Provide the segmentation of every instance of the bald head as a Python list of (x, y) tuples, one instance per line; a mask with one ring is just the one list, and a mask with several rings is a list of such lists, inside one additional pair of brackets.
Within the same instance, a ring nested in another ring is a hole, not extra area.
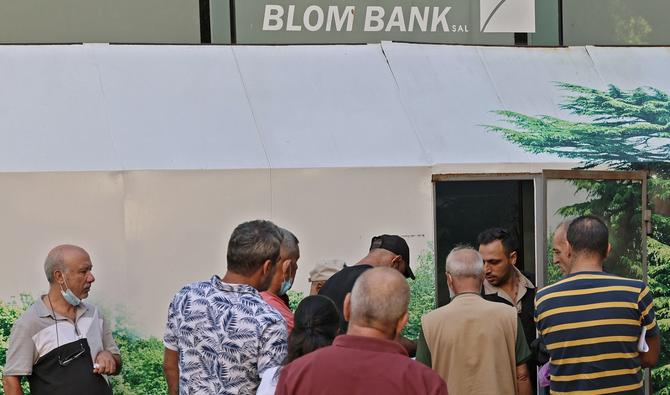
[(365, 271), (356, 281), (350, 297), (350, 324), (362, 327), (381, 328), (392, 328), (402, 319), (407, 312), (410, 295), (410, 290), (406, 280), (397, 270), (386, 267), (377, 267)]
[(446, 271), (448, 278), (448, 284), (455, 294), (466, 292), (480, 292), (483, 280), (484, 268), (484, 263), (482, 257), (479, 252), (470, 247), (455, 247), (449, 254), (446, 261)]
[(89, 257), (88, 253), (81, 247), (73, 245), (64, 244), (54, 247), (48, 254), (45, 261), (44, 268), (47, 279), (49, 283), (53, 283), (54, 279), (54, 272), (59, 271), (63, 272), (67, 269), (66, 262), (70, 261), (74, 258), (81, 257)]

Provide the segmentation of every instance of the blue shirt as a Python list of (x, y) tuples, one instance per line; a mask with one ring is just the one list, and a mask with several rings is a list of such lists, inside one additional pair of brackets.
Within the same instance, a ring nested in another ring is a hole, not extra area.
[(647, 329), (646, 337), (657, 336), (659, 332), (654, 315), (652, 294), (642, 281), (624, 278), (600, 272), (580, 272), (569, 276), (555, 284), (545, 287), (537, 293), (535, 301), (536, 306), (535, 315), (537, 326), (551, 357), (550, 371), (552, 393), (569, 394), (574, 392), (599, 394), (612, 393), (642, 394), (642, 372), (637, 345), (643, 326)]
[(287, 331), (282, 316), (261, 299), (257, 290), (252, 287), (245, 285), (223, 283), (218, 276), (214, 276), (208, 281), (198, 282), (187, 285), (177, 293), (170, 304), (164, 340), (166, 348), (179, 352), (179, 394), (254, 394), (260, 382), (260, 377), (265, 370), (281, 364), (287, 353)]

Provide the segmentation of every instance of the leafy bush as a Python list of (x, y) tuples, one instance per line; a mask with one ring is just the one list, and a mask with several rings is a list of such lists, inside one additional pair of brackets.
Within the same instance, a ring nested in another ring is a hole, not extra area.
[(403, 336), (413, 340), (417, 340), (419, 335), (421, 322), (421, 317), (435, 308), (436, 294), (435, 269), (434, 261), (433, 244), (429, 243), (428, 248), (422, 251), (418, 258), (418, 262), (413, 271), (415, 275), (415, 280), (409, 280), (411, 297), (409, 307), (409, 321), (402, 333)]
[[(8, 303), (0, 301), (0, 376), (2, 376), (6, 360), (6, 356), (8, 344), (8, 340), (14, 323), (34, 300), (31, 295), (21, 294), (17, 302), (14, 298)], [(25, 394), (29, 394), (27, 383), (25, 380), (22, 384)], [(4, 389), (0, 385), (0, 395), (5, 395)]]
[(295, 312), (296, 309), (301, 300), (306, 296), (301, 292), (292, 290), (289, 290), (287, 294), (289, 298), (289, 307), (291, 311)]
[(126, 328), (119, 328), (114, 331), (114, 337), (120, 349), (123, 363), (123, 369), (121, 374), (112, 378), (111, 382), (114, 395), (151, 395), (167, 393), (167, 387), (162, 368), (164, 347), (162, 341), (155, 337), (145, 338), (140, 338), (130, 330)]

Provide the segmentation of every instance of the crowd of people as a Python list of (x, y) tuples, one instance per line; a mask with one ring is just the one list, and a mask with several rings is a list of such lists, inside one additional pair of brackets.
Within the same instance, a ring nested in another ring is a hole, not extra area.
[[(338, 260), (320, 261), (309, 274), (311, 293), (292, 312), (286, 295), (295, 280), (300, 254), (298, 238), (291, 232), (265, 220), (246, 221), (235, 228), (228, 243), (226, 274), (184, 286), (170, 301), (164, 338), (164, 371), (170, 395), (203, 394), (526, 394), (549, 392), (556, 394), (643, 394), (643, 369), (656, 364), (660, 350), (659, 330), (655, 319), (652, 295), (644, 282), (605, 273), (602, 265), (610, 250), (608, 230), (604, 222), (593, 216), (583, 216), (560, 224), (553, 235), (553, 257), (565, 277), (553, 284), (537, 290), (530, 275), (516, 268), (520, 253), (514, 233), (502, 228), (485, 229), (478, 237), (478, 247), (455, 246), (446, 258), (446, 277), (452, 301), (422, 316), (420, 334), (416, 342), (400, 335), (409, 318), (410, 290), (407, 279), (413, 279), (408, 245), (400, 235), (373, 236), (368, 253), (353, 266)], [(108, 324), (96, 307), (84, 301), (94, 281), (90, 256), (83, 248), (64, 244), (49, 252), (44, 267), (50, 289), (17, 320), (11, 333), (3, 379), (5, 394), (21, 394), (21, 377), (27, 377), (32, 394), (111, 394), (105, 375), (119, 374), (122, 360)]]

